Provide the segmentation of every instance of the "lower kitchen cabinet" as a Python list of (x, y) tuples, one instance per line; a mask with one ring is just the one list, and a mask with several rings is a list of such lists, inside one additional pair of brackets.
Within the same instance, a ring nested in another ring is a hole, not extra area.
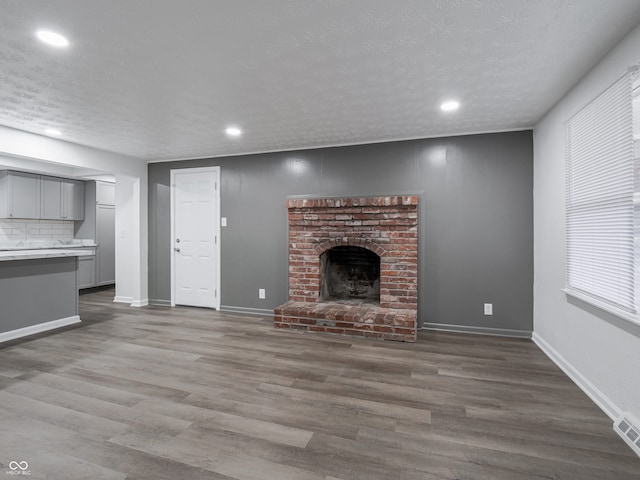
[(78, 288), (81, 289), (88, 288), (96, 286), (96, 256), (85, 256), (83, 257), (78, 257)]

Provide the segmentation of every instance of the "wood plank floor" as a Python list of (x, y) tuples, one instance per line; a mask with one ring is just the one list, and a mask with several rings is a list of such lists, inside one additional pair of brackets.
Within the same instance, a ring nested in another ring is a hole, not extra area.
[(417, 345), (273, 330), (270, 318), (226, 314), (203, 309), (150, 307), (137, 309), (112, 303), (113, 289), (81, 295), (81, 325), (0, 345), (0, 478), (8, 472), (10, 462), (28, 462), (31, 479), (100, 479), (377, 480), (457, 479), (480, 480), (555, 479), (604, 480), (640, 479), (640, 460), (612, 430), (612, 423), (531, 341), (421, 331)]

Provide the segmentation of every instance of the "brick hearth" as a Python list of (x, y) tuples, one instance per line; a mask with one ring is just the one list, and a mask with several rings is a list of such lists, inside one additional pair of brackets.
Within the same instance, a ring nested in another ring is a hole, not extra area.
[[(274, 310), (274, 326), (278, 328), (301, 329), (310, 331), (376, 337), (391, 340), (415, 342), (417, 325), (418, 218), (418, 196), (387, 196), (383, 197), (360, 197), (312, 199), (292, 199), (287, 201), (289, 228), (289, 301)], [(346, 302), (320, 301), (320, 255), (330, 248), (346, 245), (361, 247), (376, 253), (380, 258), (380, 304)]]

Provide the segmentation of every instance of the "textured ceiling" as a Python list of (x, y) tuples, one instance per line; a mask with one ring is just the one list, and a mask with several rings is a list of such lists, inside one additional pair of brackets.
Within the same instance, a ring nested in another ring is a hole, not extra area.
[[(532, 126), (555, 102), (640, 21), (640, 0), (631, 0), (181, 0), (0, 0), (0, 124), (39, 134), (48, 126), (62, 130), (64, 140), (150, 160), (176, 159), (526, 128)], [(37, 28), (52, 28), (70, 37), (71, 48), (58, 51), (39, 43), (33, 35)], [(446, 98), (458, 98), (463, 105), (457, 113), (443, 114), (437, 107)], [(223, 129), (230, 124), (240, 125), (246, 133), (239, 139), (226, 139)]]

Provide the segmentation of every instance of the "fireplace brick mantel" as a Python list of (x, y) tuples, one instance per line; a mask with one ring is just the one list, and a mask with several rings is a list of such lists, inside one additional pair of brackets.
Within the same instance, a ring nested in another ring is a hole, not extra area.
[[(292, 199), (287, 200), (289, 231), (289, 302), (275, 309), (275, 326), (279, 328), (293, 328), (377, 337), (396, 340), (415, 341), (416, 331), (418, 270), (418, 196), (405, 196), (320, 198)], [(320, 255), (330, 248), (347, 245), (361, 247), (376, 253), (380, 258), (380, 304), (355, 307), (333, 302), (320, 302)], [(330, 322), (337, 316), (350, 321), (340, 321), (340, 329)]]

